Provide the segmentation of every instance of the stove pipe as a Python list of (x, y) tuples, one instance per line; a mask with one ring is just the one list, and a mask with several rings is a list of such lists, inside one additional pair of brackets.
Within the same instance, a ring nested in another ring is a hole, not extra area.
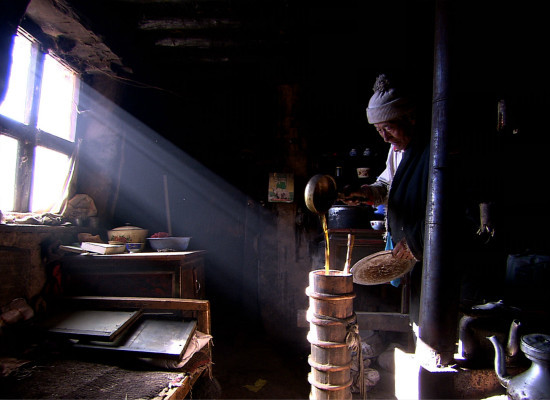
[(458, 304), (458, 282), (453, 259), (455, 255), (451, 248), (449, 214), (450, 190), (450, 174), (447, 143), (449, 135), (448, 123), (449, 105), (449, 26), (448, 15), (450, 2), (445, 0), (437, 0), (435, 10), (433, 101), (432, 108), (432, 131), (430, 155), (430, 179), (428, 193), (424, 257), (422, 280), (422, 291), (420, 305), (419, 339), (435, 352), (435, 361), (440, 367), (453, 363), (455, 350)]

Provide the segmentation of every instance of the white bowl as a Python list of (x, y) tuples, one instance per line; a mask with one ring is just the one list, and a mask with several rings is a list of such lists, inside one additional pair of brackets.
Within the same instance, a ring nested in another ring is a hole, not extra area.
[(160, 251), (185, 251), (189, 244), (191, 237), (165, 237), (161, 238), (147, 238), (151, 247), (155, 250)]
[(381, 220), (372, 220), (374, 221), (370, 221), (371, 227), (375, 230), (384, 230), (385, 228), (385, 222)]

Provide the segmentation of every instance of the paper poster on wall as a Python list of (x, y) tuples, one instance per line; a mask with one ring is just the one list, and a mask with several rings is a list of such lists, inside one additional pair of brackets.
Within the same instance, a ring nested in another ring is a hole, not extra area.
[(293, 174), (289, 173), (270, 173), (269, 178), (268, 201), (271, 202), (278, 202), (289, 203), (293, 202), (294, 198), (294, 179)]

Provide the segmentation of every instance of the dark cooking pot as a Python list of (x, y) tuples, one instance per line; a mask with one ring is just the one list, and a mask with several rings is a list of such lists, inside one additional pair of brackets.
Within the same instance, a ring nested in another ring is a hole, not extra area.
[(374, 209), (370, 205), (362, 206), (340, 205), (334, 205), (328, 210), (327, 223), (328, 229), (372, 229), (370, 223), (371, 220), (374, 216)]

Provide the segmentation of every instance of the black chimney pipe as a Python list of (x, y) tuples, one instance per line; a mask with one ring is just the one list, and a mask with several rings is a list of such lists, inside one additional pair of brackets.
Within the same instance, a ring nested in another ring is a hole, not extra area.
[(430, 180), (428, 190), (425, 239), (419, 326), (419, 339), (432, 350), (437, 366), (450, 365), (454, 361), (458, 305), (458, 279), (455, 272), (451, 239), (449, 233), (452, 228), (449, 223), (449, 212), (450, 196), (449, 189), (451, 184), (448, 151), (449, 125), (448, 118), (449, 114), (450, 84), (449, 12), (450, 0), (436, 0), (435, 9), (434, 52), (434, 64), (431, 147), (430, 152)]

